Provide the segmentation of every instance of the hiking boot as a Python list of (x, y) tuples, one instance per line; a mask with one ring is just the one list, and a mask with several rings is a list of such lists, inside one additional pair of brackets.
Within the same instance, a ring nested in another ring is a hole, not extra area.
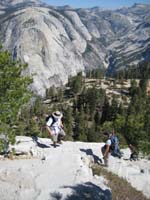
[(63, 144), (61, 140), (60, 140), (56, 142), (59, 144)]
[(56, 142), (53, 143), (54, 148), (56, 148)]

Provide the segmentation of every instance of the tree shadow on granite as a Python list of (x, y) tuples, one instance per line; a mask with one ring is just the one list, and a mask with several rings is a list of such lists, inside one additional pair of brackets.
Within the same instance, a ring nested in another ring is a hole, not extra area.
[(79, 184), (75, 186), (67, 186), (63, 188), (68, 188), (72, 189), (72, 194), (67, 196), (65, 199), (66, 200), (112, 200), (112, 196), (110, 190), (107, 189), (105, 190), (102, 189), (96, 185), (90, 182), (87, 182), (83, 184)]
[(55, 193), (50, 193), (50, 199), (48, 200), (61, 200), (62, 198), (62, 194), (58, 192), (53, 192)]
[(72, 190), (71, 194), (68, 195), (64, 198), (62, 194), (58, 192), (50, 193), (50, 199), (48, 200), (59, 200), (63, 199), (64, 200), (112, 200), (112, 195), (109, 189), (104, 190), (102, 189), (96, 185), (90, 182), (85, 182), (87, 183), (79, 184), (78, 184), (74, 186), (65, 186), (61, 188), (66, 189), (70, 188)]
[(81, 149), (79, 150), (86, 153), (86, 155), (91, 156), (94, 158), (94, 163), (98, 164), (102, 164), (103, 163), (102, 160), (103, 159), (101, 159), (96, 155), (93, 153), (92, 149)]

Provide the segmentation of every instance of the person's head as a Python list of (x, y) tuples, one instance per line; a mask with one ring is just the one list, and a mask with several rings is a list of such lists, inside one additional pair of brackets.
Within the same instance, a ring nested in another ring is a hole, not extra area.
[(115, 129), (113, 127), (112, 131), (112, 135), (115, 135)]
[(53, 117), (61, 119), (63, 116), (61, 112), (60, 111), (56, 111), (52, 113)]
[(104, 134), (104, 136), (110, 138), (111, 135), (112, 134), (106, 131), (102, 134)]

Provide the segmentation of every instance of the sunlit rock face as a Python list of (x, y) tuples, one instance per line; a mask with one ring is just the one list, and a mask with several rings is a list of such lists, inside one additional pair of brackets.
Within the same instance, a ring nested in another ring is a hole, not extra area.
[(38, 3), (36, 4), (41, 3), (37, 0), (1, 0), (0, 5), (1, 5), (8, 8), (8, 7), (18, 5), (16, 4), (30, 3), (36, 3), (34, 4)]
[(70, 76), (74, 76), (79, 72), (89, 70), (96, 68), (106, 69), (113, 73), (114, 71), (125, 67), (130, 64), (135, 63), (148, 58), (149, 43), (149, 20), (150, 6), (141, 4), (136, 4), (130, 8), (124, 8), (115, 11), (103, 10), (99, 8), (83, 9), (74, 9), (67, 6), (63, 7), (52, 7), (35, 0), (28, 1), (26, 0), (2, 0), (0, 3), (0, 39), (2, 42), (5, 49), (9, 49), (12, 53), (13, 58), (21, 59), (23, 62), (28, 63), (28, 67), (24, 74), (28, 74), (32, 75), (34, 81), (31, 88), (38, 95), (44, 96), (46, 88), (48, 88), (53, 85), (58, 86), (65, 84)]

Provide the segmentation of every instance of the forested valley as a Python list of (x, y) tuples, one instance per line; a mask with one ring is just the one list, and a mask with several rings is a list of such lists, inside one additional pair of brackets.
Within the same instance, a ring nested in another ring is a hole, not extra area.
[(89, 71), (84, 75), (80, 72), (74, 77), (69, 78), (67, 85), (60, 87), (51, 86), (46, 92), (46, 97), (43, 98), (32, 93), (28, 88), (32, 81), (32, 77), (22, 76), (21, 71), (28, 67), (17, 61), (12, 61), (9, 52), (3, 52), (1, 48), (0, 53), (0, 99), (1, 103), (0, 108), (0, 129), (1, 135), (0, 144), (1, 151), (5, 147), (4, 138), (8, 138), (9, 142), (13, 143), (16, 135), (36, 136), (45, 137), (49, 137), (45, 127), (45, 117), (55, 110), (60, 110), (63, 114), (63, 118), (64, 128), (67, 135), (66, 140), (76, 141), (97, 142), (103, 142), (103, 132), (107, 130), (111, 132), (114, 129), (119, 138), (121, 146), (125, 146), (131, 143), (144, 153), (149, 154), (150, 152), (150, 84), (148, 74), (150, 66), (149, 63), (143, 63), (137, 66), (130, 67), (129, 70), (120, 71), (113, 77), (106, 75), (104, 71), (98, 70)]

